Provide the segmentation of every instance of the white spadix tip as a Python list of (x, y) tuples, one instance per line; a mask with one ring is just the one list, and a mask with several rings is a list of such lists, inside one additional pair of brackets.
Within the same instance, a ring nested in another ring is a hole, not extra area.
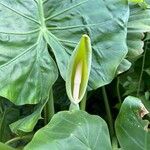
[(78, 103), (79, 99), (80, 90), (80, 86), (82, 78), (82, 70), (83, 64), (81, 60), (77, 65), (76, 68), (74, 80), (73, 95), (73, 97), (75, 101), (75, 103)]

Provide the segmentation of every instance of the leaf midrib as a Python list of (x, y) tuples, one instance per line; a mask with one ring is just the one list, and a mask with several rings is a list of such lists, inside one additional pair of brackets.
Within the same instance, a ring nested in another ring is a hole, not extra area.
[(40, 19), (41, 27), (41, 29), (46, 29), (45, 18), (43, 5), (43, 1), (42, 0), (38, 0), (38, 6)]
[(140, 147), (141, 150), (145, 150), (142, 145), (135, 140), (126, 130), (125, 128), (120, 125), (119, 125), (120, 127), (120, 129), (121, 127), (124, 132), (131, 140), (132, 141), (139, 147)]

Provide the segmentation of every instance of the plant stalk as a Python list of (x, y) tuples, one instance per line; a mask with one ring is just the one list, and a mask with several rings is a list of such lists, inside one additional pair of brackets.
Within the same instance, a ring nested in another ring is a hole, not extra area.
[(112, 139), (112, 150), (119, 150), (118, 147), (118, 142), (116, 137), (115, 135)]
[(3, 113), (3, 104), (1, 99), (0, 102), (0, 113)]
[(80, 104), (80, 109), (84, 111), (86, 110), (86, 106), (87, 96), (87, 92), (86, 92)]
[(27, 139), (31, 140), (33, 136), (33, 134), (29, 134), (31, 135), (27, 135), (20, 137), (16, 137), (7, 141), (8, 142), (5, 142), (6, 145), (10, 145), (12, 143), (16, 142), (20, 140), (24, 140)]
[(53, 90), (51, 89), (50, 91), (49, 98), (45, 106), (44, 111), (44, 120), (45, 124), (48, 124), (51, 119), (55, 113), (54, 104), (53, 94)]
[(79, 104), (74, 104), (76, 103), (71, 102), (69, 109), (69, 111), (78, 110), (80, 110)]
[(148, 42), (148, 40), (145, 45), (145, 47), (143, 57), (141, 69), (141, 71), (138, 84), (137, 93), (137, 97), (139, 97), (140, 91), (142, 80), (144, 69), (145, 63), (146, 53)]
[(111, 111), (110, 109), (108, 97), (106, 91), (105, 86), (102, 87), (102, 92), (104, 100), (106, 112), (108, 118), (108, 122), (110, 131), (111, 137), (113, 137), (114, 133), (113, 121)]
[(120, 79), (121, 78), (117, 77), (117, 85), (116, 89), (117, 91), (117, 95), (119, 103), (120, 105), (122, 103), (121, 98), (119, 85), (120, 81)]

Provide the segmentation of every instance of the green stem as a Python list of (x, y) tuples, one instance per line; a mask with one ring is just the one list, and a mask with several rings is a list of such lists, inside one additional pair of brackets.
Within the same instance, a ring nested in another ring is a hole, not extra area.
[(44, 111), (44, 119), (45, 117), (44, 121), (45, 119), (45, 124), (49, 123), (49, 122), (55, 113), (54, 106), (53, 92), (52, 88), (50, 91), (49, 98), (45, 106)]
[(1, 99), (0, 102), (0, 113), (3, 113), (3, 104)]
[(142, 64), (141, 69), (141, 71), (138, 84), (137, 93), (137, 98), (139, 95), (141, 86), (143, 74), (144, 70), (145, 62), (146, 53), (148, 42), (146, 42), (144, 51)]
[(106, 112), (108, 118), (108, 122), (110, 130), (111, 137), (113, 137), (114, 133), (113, 121), (110, 108), (109, 103), (109, 102), (106, 91), (105, 86), (102, 87), (102, 92), (104, 100)]
[(27, 135), (20, 137), (16, 137), (4, 143), (7, 145), (11, 145), (9, 144), (16, 142), (20, 140), (24, 140), (27, 139), (31, 140), (33, 136), (33, 134), (29, 134), (31, 135)]
[(43, 5), (43, 1), (42, 0), (38, 0), (39, 13), (41, 26), (41, 29), (45, 29), (46, 28), (45, 21), (44, 10)]
[(79, 105), (80, 104), (76, 104), (72, 102), (71, 103), (69, 109), (69, 111), (78, 110), (80, 110)]
[(4, 130), (3, 130), (5, 126), (5, 117), (9, 110), (7, 111), (8, 110), (4, 110), (1, 117), (0, 126), (0, 140), (1, 142), (4, 135)]
[(115, 135), (112, 139), (112, 150), (118, 150), (118, 142), (116, 137)]
[(87, 96), (87, 92), (86, 92), (80, 104), (80, 109), (84, 111), (86, 110), (86, 106)]
[(117, 77), (117, 85), (116, 90), (117, 88), (117, 94), (118, 100), (120, 104), (122, 103), (121, 98), (119, 85), (120, 81), (120, 79), (121, 78)]

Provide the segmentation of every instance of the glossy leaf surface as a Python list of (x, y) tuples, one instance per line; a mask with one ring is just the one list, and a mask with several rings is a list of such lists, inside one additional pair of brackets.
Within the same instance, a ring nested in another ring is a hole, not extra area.
[(63, 78), (65, 79), (68, 60), (71, 54), (82, 34), (87, 34), (91, 37), (93, 46), (93, 58), (92, 69), (89, 84), (90, 89), (97, 88), (108, 83), (113, 79), (118, 66), (127, 53), (126, 40), (125, 41), (126, 33), (126, 26), (128, 18), (128, 5), (126, 0), (107, 0), (105, 1), (101, 0), (97, 1), (93, 0), (78, 0), (72, 1), (68, 0), (64, 1), (60, 0), (49, 0), (45, 1), (39, 0), (24, 0), (20, 1), (16, 0), (1, 0), (0, 5), (0, 28), (0, 95), (10, 100), (17, 105), (30, 104), (35, 104), (48, 97), (48, 92), (55, 81), (57, 77), (57, 68), (47, 49), (47, 44), (49, 45), (55, 56), (58, 67)]
[(83, 150), (91, 149), (98, 150), (100, 149), (105, 150), (111, 150), (111, 147), (109, 135), (107, 126), (104, 120), (97, 116), (93, 116), (86, 113), (87, 112), (79, 111), (73, 111), (69, 112), (65, 111), (67, 112), (60, 112), (55, 115), (52, 119), (48, 125), (38, 131), (33, 138), (33, 139), (25, 148), (25, 150), (47, 150), (51, 149), (56, 150), (62, 149), (60, 150), (78, 150), (76, 149)]
[(128, 56), (131, 60), (132, 59), (136, 58), (143, 53), (144, 42), (143, 40), (145, 31), (146, 32), (150, 32), (150, 19), (149, 21), (150, 15), (150, 10), (148, 9), (146, 9), (144, 10), (137, 5), (130, 5), (130, 15), (128, 23), (128, 31), (127, 38), (128, 52)]
[(134, 150), (149, 150), (150, 148), (150, 131), (149, 126), (150, 122), (148, 120), (144, 120), (143, 117), (150, 112), (145, 108), (140, 99), (133, 97), (130, 96), (126, 98), (123, 103), (119, 114), (117, 118), (115, 126), (118, 139), (122, 149), (125, 150), (133, 149)]

